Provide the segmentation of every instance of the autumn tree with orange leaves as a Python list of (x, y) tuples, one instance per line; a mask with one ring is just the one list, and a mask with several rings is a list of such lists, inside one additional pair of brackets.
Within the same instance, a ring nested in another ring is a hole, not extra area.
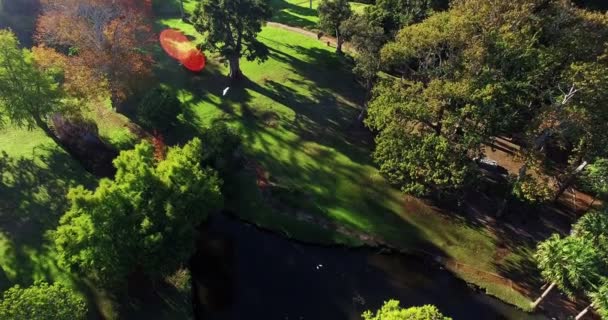
[(66, 87), (77, 95), (101, 95), (104, 90), (110, 97), (115, 108), (151, 77), (153, 59), (146, 51), (146, 47), (151, 44), (154, 38), (148, 21), (149, 9), (149, 1), (123, 0), (112, 1), (102, 0), (42, 0), (42, 11), (37, 23), (35, 39), (40, 46), (37, 50), (36, 58), (39, 64), (48, 67), (58, 66), (64, 70)]

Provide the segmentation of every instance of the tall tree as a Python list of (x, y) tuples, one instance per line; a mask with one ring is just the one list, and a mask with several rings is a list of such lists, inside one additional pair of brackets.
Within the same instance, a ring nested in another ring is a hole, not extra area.
[(353, 14), (348, 0), (322, 0), (317, 9), (319, 14), (319, 23), (321, 27), (328, 32), (335, 34), (337, 43), (336, 50), (337, 53), (342, 54), (342, 46), (344, 42), (340, 28), (341, 24), (345, 21)]
[(7, 118), (13, 125), (30, 128), (38, 127), (61, 146), (61, 143), (49, 126), (48, 119), (50, 115), (66, 110), (62, 100), (64, 96), (55, 79), (54, 74), (40, 70), (33, 60), (31, 50), (21, 49), (18, 41), (12, 32), (5, 30), (0, 30), (0, 126)]
[(148, 142), (141, 142), (134, 150), (122, 152), (114, 162), (117, 172), (114, 180), (103, 179), (93, 192), (80, 187), (71, 190), (68, 195), (71, 207), (60, 220), (60, 225), (52, 235), (61, 265), (83, 276), (91, 278), (104, 286), (115, 286), (136, 270), (140, 271), (154, 279), (172, 273), (192, 255), (197, 228), (210, 212), (220, 207), (222, 197), (219, 190), (220, 181), (213, 169), (202, 169), (201, 164), (203, 151), (201, 141), (195, 138), (183, 147), (170, 148), (162, 160), (156, 160), (154, 147)]
[(26, 288), (22, 288), (18, 286), (13, 287), (4, 292), (0, 301), (0, 319), (23, 320), (43, 320), (47, 319), (62, 320), (86, 320), (87, 310), (85, 299), (68, 288), (60, 284), (56, 284), (50, 285), (44, 282), (40, 282)]
[(153, 58), (145, 49), (154, 39), (151, 27), (147, 20), (146, 11), (134, 1), (126, 0), (109, 2), (102, 0), (43, 0), (42, 12), (38, 19), (35, 39), (41, 44), (55, 48), (62, 52), (70, 51), (70, 63), (94, 70), (98, 82), (108, 81), (112, 101), (115, 108), (131, 94), (145, 83), (152, 75)]
[(389, 300), (383, 304), (383, 305), (375, 314), (370, 311), (366, 311), (362, 316), (364, 320), (405, 320), (403, 319), (412, 320), (451, 320), (451, 318), (444, 316), (434, 305), (427, 305), (419, 307), (403, 308), (399, 307), (399, 301), (395, 300)]
[(346, 39), (347, 37), (355, 50), (354, 58), (356, 63), (352, 71), (357, 75), (366, 91), (364, 105), (357, 121), (362, 121), (367, 111), (367, 105), (370, 98), (373, 86), (376, 82), (382, 65), (379, 52), (388, 39), (381, 27), (371, 20), (368, 14), (359, 15), (355, 14), (341, 24), (340, 29)]
[(203, 46), (218, 53), (228, 61), (230, 68), (230, 79), (235, 80), (242, 76), (239, 60), (243, 56), (249, 61), (266, 61), (269, 51), (265, 44), (257, 40), (257, 35), (261, 30), (263, 23), (272, 17), (271, 9), (267, 0), (235, 0), (231, 1), (217, 0), (200, 0), (197, 4), (191, 20), (196, 30), (204, 36)]

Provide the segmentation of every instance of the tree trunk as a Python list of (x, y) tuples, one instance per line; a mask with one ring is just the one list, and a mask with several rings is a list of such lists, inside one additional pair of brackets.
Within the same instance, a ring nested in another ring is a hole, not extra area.
[(309, 8), (312, 9), (312, 0), (310, 0), (309, 4)]
[(575, 318), (575, 320), (580, 320), (584, 315), (588, 313), (588, 312), (594, 305), (594, 303), (592, 303), (579, 313)]
[(242, 73), (240, 69), (240, 65), (239, 58), (237, 57), (231, 57), (230, 59), (229, 57), (230, 74), (229, 76), (232, 81), (235, 81), (240, 79), (242, 75)]
[(184, 17), (185, 19), (185, 12), (184, 7), (183, 0), (180, 0), (180, 11), (182, 20)]
[(68, 149), (64, 146), (62, 142), (57, 136), (50, 128), (46, 122), (41, 117), (37, 115), (32, 115), (33, 118), (37, 126), (50, 138), (60, 147), (70, 154), (71, 154)]
[(581, 172), (588, 165), (588, 161), (583, 161), (576, 169), (571, 172), (565, 180), (564, 183), (560, 183), (557, 191), (553, 199), (553, 201), (557, 201), (562, 194), (567, 190), (567, 188), (571, 186), (577, 174)]
[(343, 54), (342, 47), (342, 39), (340, 34), (339, 29), (337, 26), (335, 30), (336, 34), (336, 38), (337, 44), (336, 49), (336, 53), (341, 54)]
[(531, 307), (532, 310), (536, 309), (538, 306), (550, 292), (555, 286), (557, 284), (554, 282), (550, 284), (550, 285), (542, 294), (537, 300), (532, 303), (530, 307)]

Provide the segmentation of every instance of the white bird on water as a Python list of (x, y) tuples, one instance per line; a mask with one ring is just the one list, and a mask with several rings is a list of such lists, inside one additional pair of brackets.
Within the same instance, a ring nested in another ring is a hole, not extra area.
[(226, 95), (230, 89), (230, 87), (226, 87), (223, 91), (223, 96), (227, 96)]

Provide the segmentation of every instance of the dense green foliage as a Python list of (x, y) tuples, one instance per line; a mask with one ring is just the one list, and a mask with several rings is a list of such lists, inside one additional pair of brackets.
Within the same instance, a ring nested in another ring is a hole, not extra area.
[(84, 299), (71, 290), (59, 284), (50, 285), (41, 281), (27, 288), (22, 288), (18, 286), (10, 288), (4, 292), (0, 301), (0, 319), (23, 320), (44, 320), (48, 319), (59, 320), (82, 320), (86, 318), (87, 308)]
[(55, 138), (48, 126), (47, 121), (48, 116), (61, 110), (63, 106), (61, 102), (62, 94), (54, 78), (55, 74), (41, 71), (34, 62), (31, 51), (20, 48), (20, 44), (14, 34), (7, 30), (0, 30), (0, 126), (4, 125), (4, 121), (9, 120), (12, 124), (29, 128), (40, 127), (48, 135)]
[(411, 24), (420, 22), (432, 12), (433, 6), (435, 1), (431, 0), (377, 0), (375, 5), (371, 6), (366, 9), (366, 14), (369, 15), (371, 21), (373, 21), (381, 26), (387, 35), (393, 36), (403, 27)]
[(136, 110), (136, 118), (139, 124), (150, 130), (159, 130), (163, 132), (166, 132), (176, 124), (177, 116), (182, 112), (181, 103), (174, 92), (165, 87), (159, 87), (150, 90), (138, 104)]
[(346, 0), (324, 0), (318, 5), (319, 19), (319, 23), (322, 29), (331, 34), (335, 34), (337, 44), (336, 49), (337, 53), (342, 53), (342, 45), (344, 41), (340, 28), (343, 22), (347, 20), (352, 14), (349, 2)]
[(444, 316), (435, 306), (427, 305), (421, 307), (401, 308), (399, 305), (399, 301), (393, 300), (388, 300), (374, 315), (371, 311), (367, 311), (362, 315), (364, 320), (451, 320), (451, 318)]
[[(370, 105), (368, 125), (379, 132), (378, 140), (405, 139), (408, 133), (420, 141), (431, 135), (439, 136), (447, 142), (451, 156), (463, 162), (481, 154), (481, 144), (491, 142), (494, 136), (521, 136), (523, 144), (522, 155), (531, 168), (539, 167), (546, 157), (544, 151), (549, 143), (558, 146), (569, 156), (570, 162), (575, 168), (586, 158), (606, 154), (608, 142), (608, 114), (606, 93), (608, 62), (604, 44), (608, 39), (608, 16), (598, 13), (592, 13), (578, 9), (563, 1), (511, 1), (497, 3), (485, 0), (463, 0), (454, 2), (449, 11), (437, 13), (420, 23), (403, 28), (394, 40), (382, 49), (382, 58), (400, 77), (387, 80), (377, 86), (375, 96)], [(435, 171), (442, 171), (443, 162), (427, 161), (433, 156), (423, 158), (408, 165), (412, 177), (419, 168), (431, 168)], [(385, 171), (402, 163), (399, 158), (376, 159)], [(412, 184), (434, 185), (433, 180), (423, 177), (418, 180), (404, 181), (405, 190)], [(418, 146), (402, 152), (418, 154)], [(447, 151), (440, 147), (437, 151), (439, 159)], [(462, 175), (462, 171), (456, 171), (455, 181)]]
[(200, 0), (197, 4), (191, 20), (196, 30), (204, 36), (203, 47), (218, 53), (223, 57), (227, 59), (230, 65), (230, 78), (235, 79), (241, 76), (239, 60), (243, 55), (248, 61), (256, 60), (261, 61), (266, 60), (269, 53), (268, 48), (256, 38), (262, 27), (263, 23), (271, 18), (272, 14), (267, 0), (236, 0), (232, 1), (214, 0)]
[(603, 200), (607, 200), (608, 194), (608, 159), (602, 158), (597, 160), (592, 164), (587, 167), (585, 171), (581, 176), (582, 183), (583, 187), (596, 197)]
[(593, 246), (593, 242), (586, 238), (568, 237), (562, 238), (558, 235), (554, 235), (539, 245), (536, 255), (539, 267), (543, 276), (547, 281), (555, 283), (565, 292), (572, 296), (578, 290), (591, 289), (590, 285), (598, 282), (598, 277), (601, 271), (602, 265), (601, 256), (597, 249)]
[(132, 271), (139, 270), (155, 278), (172, 273), (192, 255), (198, 225), (213, 211), (220, 207), (221, 197), (219, 190), (220, 181), (213, 170), (201, 168), (203, 149), (200, 140), (194, 139), (183, 147), (170, 148), (164, 160), (155, 160), (153, 146), (147, 141), (137, 145), (134, 150), (122, 152), (114, 162), (117, 172), (114, 180), (103, 179), (94, 192), (81, 187), (70, 190), (68, 197), (72, 208), (61, 218), (60, 225), (52, 235), (62, 265), (83, 276), (92, 278), (103, 285), (114, 285), (125, 279)]

